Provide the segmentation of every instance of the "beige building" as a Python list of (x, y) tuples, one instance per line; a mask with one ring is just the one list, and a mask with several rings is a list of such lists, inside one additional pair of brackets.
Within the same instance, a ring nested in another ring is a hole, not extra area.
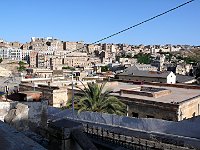
[(54, 37), (40, 38), (32, 37), (31, 40), (29, 48), (33, 49), (31, 50), (40, 51), (50, 51), (63, 50), (63, 45), (62, 41), (61, 41), (57, 39), (52, 38)]
[(115, 92), (111, 95), (118, 97), (122, 101), (127, 104), (128, 116), (134, 117), (145, 118), (154, 118), (167, 120), (172, 121), (179, 121), (190, 118), (200, 115), (200, 98), (199, 87), (191, 87), (186, 85), (182, 86), (176, 85), (167, 86), (167, 84), (163, 85), (162, 84), (148, 85), (136, 85), (125, 83), (114, 82), (112, 87), (114, 87), (113, 91)]
[(64, 57), (63, 66), (77, 67), (80, 66), (80, 67), (84, 67), (89, 65), (87, 53), (73, 52), (68, 54)]
[(30, 54), (30, 67), (35, 68), (37, 65), (37, 57), (36, 59), (38, 52), (34, 51), (31, 51)]
[(190, 71), (193, 69), (192, 65), (188, 64), (178, 64), (176, 67), (176, 74), (187, 75), (189, 75)]
[(33, 85), (28, 83), (23, 83), (19, 85), (19, 89), (20, 93), (22, 91), (38, 91), (42, 92), (42, 98), (46, 99), (47, 100), (48, 100), (49, 105), (55, 107), (62, 107), (66, 105), (68, 98), (67, 93), (67, 89), (65, 88), (63, 88), (55, 86), (51, 86), (39, 84), (36, 84), (34, 88)]
[(9, 43), (10, 47), (11, 47), (20, 49), (23, 44), (18, 42), (11, 42)]
[(85, 47), (84, 49), (84, 42), (83, 41), (73, 42), (65, 41), (67, 42), (63, 42), (63, 49), (67, 51), (71, 51), (78, 50), (79, 52), (84, 51)]

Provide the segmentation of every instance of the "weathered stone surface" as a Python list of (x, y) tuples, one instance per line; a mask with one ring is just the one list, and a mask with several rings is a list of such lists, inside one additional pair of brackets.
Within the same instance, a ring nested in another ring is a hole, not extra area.
[(10, 110), (6, 116), (5, 115), (4, 121), (9, 124), (11, 123), (15, 115), (16, 109), (11, 109), (13, 110)]
[(17, 129), (20, 130), (27, 130), (28, 128), (28, 115), (29, 109), (27, 105), (21, 104), (20, 103), (16, 105), (16, 109), (11, 109), (5, 117), (5, 119), (4, 117), (5, 122), (13, 126)]
[(34, 102), (15, 102), (11, 101), (13, 102), (0, 102), (0, 120), (4, 121), (15, 127), (19, 130), (24, 130), (31, 129), (35, 130), (38, 126), (42, 126), (43, 127), (47, 126), (47, 111), (48, 101)]
[(29, 110), (28, 106), (20, 103), (19, 102), (16, 106), (16, 115), (22, 114), (23, 113), (27, 113), (28, 108)]

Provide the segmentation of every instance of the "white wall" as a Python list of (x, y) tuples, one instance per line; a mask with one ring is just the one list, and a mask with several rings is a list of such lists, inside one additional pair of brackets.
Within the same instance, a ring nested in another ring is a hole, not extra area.
[(175, 84), (176, 82), (176, 76), (173, 72), (169, 72), (171, 73), (167, 76), (167, 83), (170, 84)]

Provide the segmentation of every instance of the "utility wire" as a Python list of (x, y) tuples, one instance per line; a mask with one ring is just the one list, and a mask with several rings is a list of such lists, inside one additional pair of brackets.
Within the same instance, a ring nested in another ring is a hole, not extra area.
[[(105, 37), (90, 44), (93, 44), (91, 45), (96, 44), (110, 38), (122, 33), (127, 31), (131, 29), (141, 25), (148, 22), (153, 20), (166, 14), (176, 10), (177, 9), (182, 7), (196, 0), (191, 0), (189, 1), (188, 1), (180, 5), (178, 5), (178, 6), (168, 10), (155, 16), (145, 20), (139, 23), (129, 27), (120, 31), (110, 35), (110, 36)], [(85, 46), (82, 47), (77, 49), (76, 49), (65, 54), (63, 55), (66, 55), (79, 50), (83, 49)]]

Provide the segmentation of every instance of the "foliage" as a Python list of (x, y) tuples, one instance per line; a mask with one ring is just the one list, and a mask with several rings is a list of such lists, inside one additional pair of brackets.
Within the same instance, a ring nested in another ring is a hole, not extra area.
[(184, 60), (187, 64), (195, 63), (195, 64), (200, 61), (200, 56), (192, 56), (188, 57), (185, 57)]
[(26, 68), (24, 65), (26, 64), (22, 61), (19, 61), (18, 65), (20, 66), (16, 68), (18, 69), (17, 70), (20, 72), (22, 72), (27, 69)]
[(1, 57), (0, 59), (0, 63), (2, 63), (3, 59)]
[[(106, 83), (101, 83), (103, 84), (99, 85), (96, 83), (87, 83), (87, 88), (84, 84), (84, 89), (78, 87), (83, 95), (82, 97), (75, 97), (74, 102), (74, 108), (79, 111), (77, 112), (79, 113), (82, 111), (89, 111), (107, 113), (121, 115), (125, 115), (126, 111), (126, 105), (119, 100), (115, 97), (110, 95), (111, 91), (107, 90), (103, 92), (104, 87)], [(67, 108), (71, 108), (72, 106), (72, 101), (69, 101), (67, 104)]]
[(134, 55), (134, 58), (137, 58), (137, 62), (141, 64), (150, 64), (151, 60), (151, 55), (149, 54), (145, 54), (147, 53), (143, 54), (145, 53), (139, 53), (136, 55)]
[(70, 69), (68, 70), (74, 71), (75, 69), (75, 68), (68, 66), (64, 67), (61, 68), (63, 69)]
[(108, 66), (101, 66), (101, 72), (105, 72), (109, 70)]

